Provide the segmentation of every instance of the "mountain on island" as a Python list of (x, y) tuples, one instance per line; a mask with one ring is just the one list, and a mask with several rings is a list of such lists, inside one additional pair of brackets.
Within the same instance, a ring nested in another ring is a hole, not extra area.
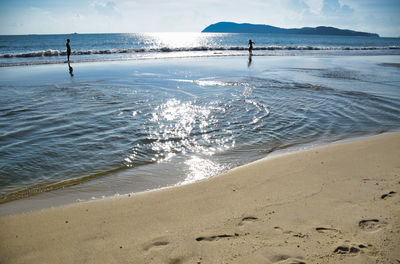
[(232, 22), (220, 22), (208, 26), (201, 32), (214, 33), (272, 33), (295, 34), (318, 35), (330, 35), (353, 36), (360, 36), (375, 37), (379, 37), (379, 35), (375, 33), (369, 33), (331, 27), (322, 26), (314, 27), (292, 28), (289, 29), (271, 26), (270, 25), (254, 24), (244, 23), (240, 24)]

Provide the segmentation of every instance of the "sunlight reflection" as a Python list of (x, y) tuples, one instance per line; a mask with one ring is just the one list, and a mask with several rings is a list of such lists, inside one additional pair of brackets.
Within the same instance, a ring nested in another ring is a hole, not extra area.
[(210, 136), (210, 130), (214, 130), (218, 125), (218, 121), (212, 113), (219, 110), (214, 106), (201, 106), (194, 102), (181, 102), (180, 100), (173, 98), (158, 106), (152, 114), (151, 121), (155, 123), (155, 131), (149, 131), (156, 139), (151, 148), (155, 153), (162, 153), (163, 157), (158, 160), (163, 161), (171, 159), (175, 154), (182, 153), (200, 153), (203, 155), (212, 155), (219, 151), (222, 151), (228, 148), (227, 144), (232, 139), (228, 137), (221, 139)]
[(212, 177), (223, 172), (227, 169), (226, 167), (220, 164), (214, 162), (208, 159), (206, 159), (194, 156), (187, 160), (184, 164), (188, 166), (188, 171), (186, 179), (180, 184), (184, 184), (193, 182)]
[(145, 40), (145, 44), (146, 44), (151, 48), (160, 48), (164, 47), (177, 49), (175, 48), (196, 47), (208, 47), (217, 45), (218, 43), (215, 42), (215, 39), (212, 34), (181, 32), (164, 32), (160, 33), (142, 33)]

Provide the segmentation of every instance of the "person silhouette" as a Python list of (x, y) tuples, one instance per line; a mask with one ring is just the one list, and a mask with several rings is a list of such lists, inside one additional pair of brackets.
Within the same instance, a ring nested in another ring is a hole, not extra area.
[(253, 43), (254, 44), (256, 43), (254, 42), (250, 39), (248, 43), (249, 47), (249, 49), (248, 49), (250, 54), (252, 54), (253, 47)]
[(67, 60), (69, 64), (71, 52), (71, 48), (69, 42), (70, 44), (70, 39), (67, 39), (66, 45), (67, 51)]

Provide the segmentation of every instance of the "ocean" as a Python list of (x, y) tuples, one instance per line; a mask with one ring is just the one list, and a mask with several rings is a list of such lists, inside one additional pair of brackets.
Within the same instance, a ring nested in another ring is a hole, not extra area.
[(199, 56), (227, 56), (242, 55), (247, 52), (248, 39), (255, 41), (254, 55), (303, 55), (307, 54), (320, 55), (385, 55), (400, 54), (400, 38), (359, 37), (335, 36), (301, 35), (273, 34), (235, 34), (213, 33), (135, 33), (133, 34), (89, 34), (43, 35), (0, 36), (0, 66), (12, 66), (63, 63), (66, 59), (66, 48), (65, 44), (67, 38), (71, 40), (72, 53), (74, 62), (93, 62), (102, 61), (148, 59)]
[[(62, 196), (63, 203), (138, 192), (188, 183), (211, 177), (236, 167), (284, 150), (299, 149), (341, 140), (400, 130), (400, 39), (394, 38), (254, 34), (166, 33), (138, 34), (91, 34), (0, 36), (0, 196), (0, 211), (8, 201), (18, 200), (28, 204), (29, 199), (53, 200)], [(67, 71), (65, 42), (67, 38), (71, 39), (73, 78)], [(247, 45), (249, 38), (255, 42), (253, 56), (249, 56)]]

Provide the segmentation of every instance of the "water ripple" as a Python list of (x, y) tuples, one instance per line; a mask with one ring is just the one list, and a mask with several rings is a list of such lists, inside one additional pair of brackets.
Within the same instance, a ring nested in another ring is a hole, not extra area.
[[(97, 78), (53, 85), (41, 84), (1, 85), (2, 96), (0, 100), (0, 194), (5, 195), (33, 188), (37, 191), (62, 186), (62, 182), (70, 184), (80, 183), (79, 179), (91, 179), (108, 175), (120, 170), (137, 168), (149, 164), (173, 163), (180, 159), (180, 172), (176, 182), (184, 183), (209, 177), (232, 167), (264, 156), (273, 151), (308, 142), (321, 141), (395, 129), (400, 126), (400, 103), (396, 76), (392, 78), (387, 86), (385, 71), (366, 78), (367, 74), (352, 70), (334, 68), (330, 70), (307, 70), (294, 67), (280, 71), (266, 67), (255, 75), (251, 71), (239, 72), (229, 69), (221, 74), (216, 68), (215, 73), (203, 72), (199, 73), (188, 65), (168, 67), (162, 71), (151, 74), (152, 68), (138, 70), (127, 67), (120, 76)], [(135, 176), (132, 172), (132, 183)]]

